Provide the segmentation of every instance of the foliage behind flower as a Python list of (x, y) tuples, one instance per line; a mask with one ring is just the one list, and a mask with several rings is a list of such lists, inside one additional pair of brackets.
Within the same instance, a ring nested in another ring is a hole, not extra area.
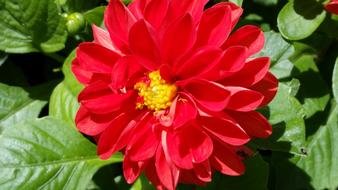
[(103, 159), (107, 159), (118, 150), (124, 153), (123, 169), (126, 180), (131, 184), (143, 170), (149, 180), (159, 189), (175, 189), (179, 182), (201, 185), (211, 181), (212, 173), (216, 170), (224, 174), (234, 176), (243, 174), (245, 169), (241, 155), (251, 151), (244, 146), (252, 138), (263, 138), (271, 135), (271, 126), (263, 116), (255, 110), (268, 104), (276, 94), (278, 83), (277, 79), (268, 71), (270, 62), (268, 57), (252, 58), (264, 47), (264, 36), (259, 28), (251, 25), (243, 26), (231, 34), (243, 10), (234, 4), (223, 2), (204, 10), (207, 0), (136, 0), (127, 7), (119, 0), (111, 0), (105, 13), (105, 25), (108, 31), (93, 25), (94, 42), (86, 42), (79, 45), (72, 69), (78, 80), (86, 86), (78, 98), (81, 105), (76, 118), (77, 127), (81, 132), (97, 139), (99, 156)]

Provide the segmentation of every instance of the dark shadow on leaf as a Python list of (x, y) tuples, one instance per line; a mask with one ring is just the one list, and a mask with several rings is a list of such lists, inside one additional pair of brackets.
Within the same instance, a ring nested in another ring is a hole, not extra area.
[(271, 158), (270, 174), (270, 178), (269, 180), (274, 183), (272, 183), (268, 184), (270, 185), (270, 189), (281, 190), (314, 190), (314, 189), (310, 183), (311, 181), (311, 177), (294, 163), (289, 160), (293, 155), (287, 153), (275, 152), (274, 152)]
[(306, 138), (307, 138), (315, 134), (320, 127), (321, 126), (325, 125), (326, 123), (330, 112), (331, 106), (332, 105), (328, 104), (323, 112), (318, 112), (309, 118), (305, 120), (306, 132)]
[[(113, 164), (105, 166), (99, 169), (93, 177), (93, 181), (97, 188), (92, 188), (92, 190), (102, 190), (121, 189), (130, 189), (130, 185), (128, 185), (125, 181), (122, 174), (122, 176), (121, 177), (122, 169), (122, 164), (118, 163), (119, 164)], [(117, 182), (113, 179), (117, 178)]]
[(272, 135), (268, 138), (264, 139), (254, 139), (252, 142), (258, 146), (258, 149), (269, 150), (276, 150), (288, 152), (291, 148), (291, 143), (286, 141), (278, 141), (283, 135), (285, 131), (286, 127), (286, 125), (284, 121), (273, 126), (273, 131)]
[(297, 97), (300, 101), (302, 103), (304, 103), (304, 99), (307, 98), (319, 98), (324, 96), (328, 94), (329, 92), (327, 87), (328, 86), (322, 85), (326, 83), (319, 77), (315, 77), (318, 76), (318, 73), (312, 70), (310, 70), (300, 74), (300, 75), (296, 77), (300, 80), (301, 84), (300, 88), (298, 92)]
[(321, 14), (323, 10), (323, 5), (315, 0), (294, 0), (294, 10), (295, 10), (297, 14), (301, 15), (306, 19), (310, 20), (314, 19), (317, 15)]
[[(277, 142), (280, 137), (282, 137), (286, 129), (286, 125), (285, 122), (283, 122), (273, 125), (273, 130), (272, 134), (269, 138), (263, 139), (253, 139), (252, 142), (252, 146), (262, 150), (275, 150), (275, 149), (283, 151), (289, 151), (291, 148), (291, 143), (286, 141), (281, 141)], [(264, 115), (265, 118), (269, 118), (270, 116), (270, 111), (269, 107), (264, 107), (256, 111)]]

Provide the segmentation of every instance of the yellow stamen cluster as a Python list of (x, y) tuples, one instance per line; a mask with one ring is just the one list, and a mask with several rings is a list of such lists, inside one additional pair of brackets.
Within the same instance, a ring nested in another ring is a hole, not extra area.
[(136, 109), (141, 109), (145, 106), (149, 109), (154, 111), (158, 111), (163, 110), (171, 106), (172, 100), (176, 95), (177, 89), (178, 88), (174, 85), (166, 83), (166, 81), (161, 78), (160, 73), (159, 71), (153, 71), (148, 74), (148, 76), (150, 80), (150, 84), (146, 84), (145, 82), (139, 82), (135, 84), (134, 89), (138, 91), (138, 95), (142, 97), (143, 97), (143, 102), (137, 102), (136, 105)]

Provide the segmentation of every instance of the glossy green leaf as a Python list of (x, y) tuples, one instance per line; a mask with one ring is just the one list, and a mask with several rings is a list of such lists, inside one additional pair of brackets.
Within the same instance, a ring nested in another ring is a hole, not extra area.
[(336, 101), (338, 104), (338, 59), (337, 57), (335, 64), (334, 70), (333, 72), (332, 85), (333, 93)]
[(0, 0), (0, 50), (11, 53), (24, 53), (40, 51), (47, 52), (55, 52), (64, 48), (67, 35), (64, 19), (60, 16), (54, 0)]
[(71, 70), (71, 66), (72, 62), (76, 55), (75, 50), (71, 52), (65, 61), (63, 67), (62, 66), (62, 71), (65, 77), (64, 80), (65, 86), (70, 90), (73, 95), (77, 97), (77, 96), (82, 89), (83, 89), (83, 85), (78, 82)]
[(77, 99), (77, 97), (73, 95), (69, 89), (65, 86), (64, 82), (62, 82), (55, 88), (51, 96), (49, 106), (49, 115), (62, 120), (73, 126), (75, 126), (75, 122), (74, 122), (77, 110), (78, 110), (79, 106)]
[[(11, 128), (14, 124), (21, 123), (33, 120), (38, 117), (40, 113), (42, 108), (46, 105), (47, 101), (33, 98), (31, 94), (22, 88), (9, 86), (0, 83), (0, 135), (1, 131), (7, 128)], [(37, 90), (35, 93), (39, 93)]]
[(246, 160), (245, 159), (246, 171), (242, 176), (230, 176), (222, 175), (218, 173), (214, 175), (213, 181), (205, 187), (198, 187), (197, 190), (217, 190), (215, 189), (224, 190), (248, 190), (246, 189), (255, 190), (267, 190), (267, 186), (269, 171), (269, 166), (262, 158), (258, 153), (256, 155)]
[(277, 190), (292, 189), (330, 189), (335, 190), (338, 186), (338, 159), (337, 161), (338, 153), (338, 141), (337, 137), (338, 133), (338, 110), (337, 107), (331, 114), (326, 125), (321, 126), (319, 130), (310, 141), (306, 150), (306, 156), (296, 156), (292, 157), (288, 160), (282, 158), (282, 156), (277, 154), (273, 157), (276, 170), (276, 184), (275, 186)]
[(279, 13), (277, 21), (278, 23), (278, 27), (282, 35), (286, 38), (290, 40), (298, 40), (303, 39), (309, 36), (318, 28), (325, 18), (326, 14), (321, 3), (314, 0), (291, 0), (285, 5)]
[(68, 123), (73, 126), (75, 126), (74, 120), (79, 106), (77, 99), (78, 94), (82, 90), (83, 86), (79, 83), (73, 74), (71, 70), (71, 66), (72, 62), (75, 57), (75, 50), (67, 58), (63, 66), (62, 70), (65, 76), (64, 81), (57, 86), (54, 90), (52, 94), (50, 99), (49, 110), (50, 115), (67, 122)]
[(289, 61), (289, 57), (294, 54), (294, 47), (290, 44), (284, 40), (280, 34), (272, 31), (264, 33), (265, 37), (265, 45), (263, 50), (262, 50), (258, 56), (265, 56), (270, 57), (271, 61), (271, 67), (270, 71), (279, 79), (287, 77), (289, 77), (294, 67), (293, 63)]
[(287, 84), (283, 83), (279, 83), (278, 91), (276, 96), (272, 102), (268, 105), (268, 112), (269, 110), (268, 116), (270, 123), (275, 124), (293, 119), (293, 118), (298, 117), (303, 118), (305, 115), (303, 108), (299, 101), (293, 96), (290, 94), (294, 94), (294, 89)]
[(86, 139), (77, 131), (65, 123), (55, 119), (48, 117), (47, 118), (39, 119), (19, 125), (13, 126), (9, 129), (4, 131), (0, 137), (0, 189), (75, 189), (80, 190), (85, 188), (96, 171), (102, 166), (114, 162), (118, 162), (122, 160), (122, 156), (119, 154), (114, 156), (109, 160), (101, 161), (96, 154), (96, 146)]
[(296, 163), (299, 167), (306, 171), (306, 172), (312, 179), (312, 185), (317, 189), (326, 189), (324, 188), (334, 189), (338, 187), (338, 150), (338, 137), (338, 109), (336, 108), (329, 118), (328, 123), (319, 130), (313, 138), (309, 144), (308, 149), (308, 157), (301, 157)]

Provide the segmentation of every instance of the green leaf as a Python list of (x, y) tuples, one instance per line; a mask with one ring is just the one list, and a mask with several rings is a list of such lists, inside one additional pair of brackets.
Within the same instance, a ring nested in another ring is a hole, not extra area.
[(278, 1), (279, 0), (253, 0), (253, 2), (261, 4), (266, 6), (270, 6), (277, 5)]
[(55, 88), (51, 96), (49, 106), (49, 115), (62, 120), (73, 126), (75, 126), (75, 122), (74, 122), (77, 110), (78, 110), (79, 106), (77, 99), (77, 97), (73, 95), (69, 89), (65, 86), (64, 82), (62, 82)]
[(272, 31), (264, 33), (265, 37), (265, 44), (264, 48), (260, 53), (258, 56), (266, 56), (270, 57), (271, 61), (271, 66), (272, 64), (270, 71), (279, 79), (289, 77), (294, 67), (293, 63), (289, 61), (289, 57), (294, 54), (294, 47), (290, 44), (284, 40), (280, 34)]
[(254, 139), (253, 142), (257, 148), (265, 150), (268, 150), (291, 153), (297, 155), (303, 155), (304, 153), (303, 151), (306, 146), (305, 135), (305, 128), (304, 119), (297, 117), (284, 122), (282, 122), (273, 126), (273, 132), (271, 136), (267, 139)]
[(57, 7), (53, 0), (0, 0), (0, 50), (11, 53), (24, 53), (40, 51), (47, 52), (55, 52), (64, 48), (67, 35), (65, 27), (64, 19), (59, 15)]
[(75, 57), (75, 50), (67, 57), (63, 66), (62, 70), (65, 76), (64, 81), (57, 86), (54, 90), (52, 94), (50, 99), (49, 110), (49, 114), (54, 117), (62, 120), (73, 126), (75, 126), (74, 120), (79, 106), (77, 99), (78, 94), (82, 90), (83, 86), (79, 83), (73, 74), (71, 70), (71, 66), (72, 62)]
[(305, 170), (308, 175), (312, 177), (312, 185), (317, 189), (323, 189), (327, 188), (332, 189), (336, 189), (338, 186), (338, 158), (337, 160), (338, 154), (338, 117), (338, 107), (331, 115), (326, 126), (320, 127), (320, 129), (309, 144), (308, 149), (308, 157), (301, 157), (296, 163), (299, 167)]
[(98, 26), (102, 26), (103, 25), (104, 13), (104, 12), (106, 8), (106, 6), (99, 6), (101, 7), (97, 7), (88, 11), (84, 13), (84, 16), (88, 23), (90, 24), (94, 24)]
[(304, 111), (302, 106), (298, 100), (292, 95), (295, 94), (295, 85), (293, 81), (291, 84), (292, 86), (282, 83), (279, 84), (278, 92), (275, 98), (268, 106), (267, 110), (263, 110), (268, 117), (271, 124), (273, 124), (273, 133), (269, 138), (265, 139), (256, 139), (252, 142), (257, 145), (257, 148), (267, 150), (279, 151), (302, 155), (303, 154), (302, 150), (306, 145), (305, 136)]
[(246, 189), (255, 190), (267, 190), (267, 186), (269, 170), (268, 164), (267, 164), (258, 153), (256, 155), (246, 160), (245, 159), (246, 171), (243, 176), (229, 176), (223, 175), (216, 173), (211, 183), (210, 183), (205, 187), (198, 187), (197, 190), (201, 190), (205, 189), (210, 190), (217, 190), (215, 189), (224, 190), (248, 190)]
[(96, 146), (86, 139), (75, 129), (69, 126), (65, 123), (50, 117), (41, 119), (14, 126), (4, 131), (0, 138), (0, 189), (75, 189), (80, 190), (85, 188), (96, 171), (102, 166), (114, 162), (119, 162), (123, 159), (120, 153), (107, 160), (100, 160), (96, 154)]
[(276, 168), (276, 189), (330, 189), (335, 190), (338, 186), (338, 159), (337, 161), (338, 153), (338, 138), (337, 140), (338, 132), (338, 108), (337, 106), (333, 112), (332, 112), (326, 125), (321, 127), (309, 143), (307, 149), (307, 156), (295, 156), (288, 160), (282, 160), (280, 155), (274, 156), (274, 164)]
[(332, 85), (333, 93), (336, 101), (338, 104), (338, 59), (337, 57), (335, 64), (334, 70), (333, 72)]
[(326, 15), (326, 11), (324, 11), (322, 4), (313, 0), (291, 0), (284, 6), (278, 15), (277, 21), (279, 30), (284, 37), (290, 40), (298, 40), (303, 39), (311, 35), (320, 25), (324, 20)]
[(242, 6), (243, 0), (230, 0), (228, 1), (236, 4), (236, 5), (241, 6)]
[(268, 105), (268, 109), (269, 113), (268, 114), (270, 123), (275, 124), (293, 119), (296, 117), (304, 118), (305, 114), (302, 106), (300, 103), (292, 94), (295, 94), (294, 89), (295, 88), (291, 87), (287, 84), (283, 83), (279, 83), (278, 91), (276, 96), (272, 102)]
[(46, 93), (43, 91), (36, 89), (35, 90), (35, 95), (31, 94), (23, 89), (24, 88), (8, 86), (0, 83), (0, 135), (1, 131), (7, 128), (11, 128), (15, 124), (21, 123), (33, 120), (38, 117), (40, 113), (42, 108), (46, 105), (47, 101), (33, 98), (32, 96), (37, 96), (36, 94), (41, 93)]
[(63, 73), (65, 77), (64, 79), (65, 85), (71, 92), (73, 95), (77, 97), (79, 93), (83, 88), (83, 85), (78, 82), (71, 70), (71, 65), (74, 58), (75, 60), (76, 53), (75, 55), (75, 50), (71, 52), (65, 61), (63, 66), (62, 69)]
[(297, 59), (294, 63), (295, 67), (299, 70), (300, 73), (294, 77), (300, 80), (301, 85), (297, 96), (303, 105), (304, 110), (307, 118), (309, 118), (319, 111), (324, 111), (330, 99), (330, 92), (328, 87), (326, 83), (323, 79), (316, 65), (313, 55), (303, 55)]

